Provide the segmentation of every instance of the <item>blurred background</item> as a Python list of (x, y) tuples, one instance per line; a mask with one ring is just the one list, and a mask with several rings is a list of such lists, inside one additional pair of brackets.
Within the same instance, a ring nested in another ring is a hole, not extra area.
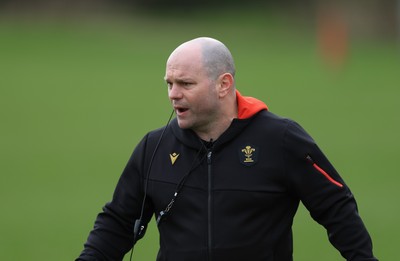
[[(237, 68), (237, 87), (244, 95), (257, 97), (268, 104), (272, 112), (298, 121), (314, 138), (351, 188), (358, 201), (360, 213), (373, 239), (376, 256), (382, 260), (394, 260), (397, 253), (400, 209), (399, 205), (400, 119), (399, 115), (400, 77), (400, 0), (330, 1), (256, 1), (222, 0), (218, 1), (148, 0), (50, 0), (0, 0), (0, 194), (1, 198), (0, 225), (0, 260), (74, 260), (80, 252), (97, 214), (105, 203), (110, 200), (117, 181), (135, 145), (150, 130), (164, 125), (169, 115), (170, 107), (163, 78), (165, 62), (171, 51), (182, 42), (200, 36), (214, 37), (225, 43), (233, 53)], [(294, 260), (342, 260), (339, 253), (329, 244), (325, 230), (313, 221), (302, 205), (294, 223)], [(158, 247), (158, 236), (153, 222), (146, 236), (135, 248), (134, 260), (155, 260)]]

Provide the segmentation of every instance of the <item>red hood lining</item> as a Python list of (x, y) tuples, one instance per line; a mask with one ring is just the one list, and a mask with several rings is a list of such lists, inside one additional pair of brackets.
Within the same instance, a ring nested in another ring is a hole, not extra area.
[(238, 119), (244, 119), (249, 118), (256, 114), (257, 113), (262, 110), (268, 110), (268, 109), (267, 105), (263, 102), (257, 99), (252, 97), (242, 96), (239, 91), (236, 90), (236, 94), (238, 107)]

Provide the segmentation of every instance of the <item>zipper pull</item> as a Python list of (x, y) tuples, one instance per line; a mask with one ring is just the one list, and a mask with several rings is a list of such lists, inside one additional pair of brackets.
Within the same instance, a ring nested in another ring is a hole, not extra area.
[(208, 146), (207, 151), (207, 163), (210, 164), (211, 164), (211, 160), (212, 152), (213, 142), (214, 142), (212, 138), (211, 138), (209, 142), (209, 146), (208, 144), (207, 148)]
[(313, 159), (312, 159), (310, 155), (307, 155), (306, 158), (313, 166), (315, 163)]
[(211, 164), (211, 160), (212, 152), (210, 149), (207, 154), (207, 163), (210, 164)]

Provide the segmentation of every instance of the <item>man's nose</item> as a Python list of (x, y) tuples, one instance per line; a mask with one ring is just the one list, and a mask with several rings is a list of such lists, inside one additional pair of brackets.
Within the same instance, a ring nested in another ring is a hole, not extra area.
[(175, 85), (171, 85), (168, 91), (168, 93), (169, 99), (174, 100), (182, 98), (182, 92), (181, 92), (179, 87)]

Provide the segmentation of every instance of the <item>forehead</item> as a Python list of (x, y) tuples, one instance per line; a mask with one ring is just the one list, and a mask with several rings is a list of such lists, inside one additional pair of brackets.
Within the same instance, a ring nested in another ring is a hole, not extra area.
[(167, 61), (166, 66), (166, 77), (185, 77), (202, 75), (204, 71), (202, 59), (201, 52), (200, 48), (193, 46), (184, 47), (177, 49), (172, 53)]

